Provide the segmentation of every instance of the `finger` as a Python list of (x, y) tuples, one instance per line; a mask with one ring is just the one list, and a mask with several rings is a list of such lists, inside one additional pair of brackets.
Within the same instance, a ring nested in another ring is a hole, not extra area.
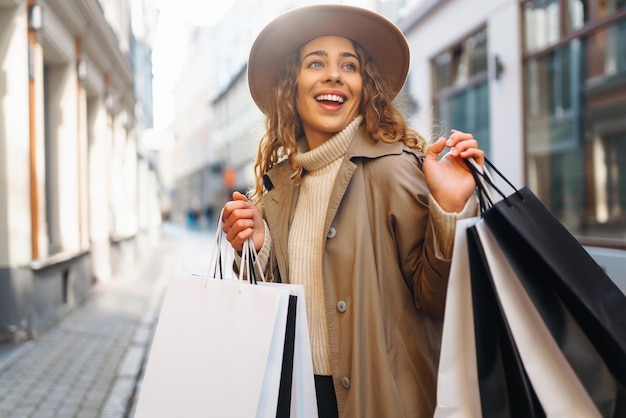
[(447, 146), (451, 148), (456, 147), (459, 142), (469, 139), (473, 139), (473, 135), (471, 134), (456, 130), (451, 130), (451, 134), (449, 138), (446, 143), (446, 147)]
[(457, 142), (453, 149), (452, 154), (455, 156), (460, 156), (462, 157), (464, 153), (471, 149), (477, 149), (478, 147), (478, 142), (472, 137), (468, 139), (467, 139)]
[(238, 251), (242, 251), (243, 247), (243, 245), (247, 239), (248, 238), (240, 238), (240, 235), (228, 236), (227, 234), (226, 238), (234, 250)]
[(245, 209), (243, 208), (249, 207), (246, 201), (236, 200), (232, 200), (234, 201), (230, 201), (225, 204), (223, 210), (222, 221), (227, 222), (228, 219), (232, 216), (234, 211), (240, 209)]
[(470, 148), (460, 154), (460, 157), (465, 159), (469, 158), (473, 158), (482, 168), (484, 164), (484, 151), (478, 148)]
[(226, 234), (226, 238), (233, 248), (240, 250), (246, 240), (252, 236), (253, 232), (252, 228), (247, 228), (240, 230), (232, 229)]
[(446, 145), (446, 138), (442, 137), (428, 147), (426, 155), (426, 158), (431, 159), (437, 160), (440, 153), (445, 149)]
[(237, 191), (233, 192), (232, 196), (234, 200), (243, 201), (249, 201), (245, 195)]
[(237, 208), (230, 212), (229, 216), (224, 218), (224, 223), (223, 230), (227, 233), (234, 228), (235, 230), (254, 226), (254, 211), (249, 208)]
[(254, 223), (253, 218), (243, 217), (231, 217), (228, 224), (225, 224), (224, 231), (229, 239), (230, 240), (236, 239), (236, 236), (240, 234), (243, 231), (249, 230), (252, 234)]

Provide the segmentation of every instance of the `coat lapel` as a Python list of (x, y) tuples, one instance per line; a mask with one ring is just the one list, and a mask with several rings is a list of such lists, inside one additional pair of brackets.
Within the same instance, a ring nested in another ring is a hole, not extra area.
[[(292, 172), (290, 165), (286, 161), (269, 171), (266, 176), (270, 179), (271, 189), (263, 196), (263, 207), (265, 214), (265, 218), (272, 235), (272, 244), (275, 252), (280, 273), (282, 280), (286, 282), (288, 277), (287, 251), (288, 247), (289, 227), (297, 199), (299, 188), (295, 186), (293, 181), (289, 178)], [(266, 188), (268, 184), (266, 180)]]
[(370, 139), (367, 135), (365, 128), (362, 126), (357, 132), (346, 153), (346, 159), (338, 171), (329, 203), (324, 226), (327, 232), (330, 228), (352, 177), (357, 167), (357, 160), (363, 158), (372, 159), (391, 154), (400, 154), (403, 149), (404, 145), (401, 141), (393, 144), (384, 144)]

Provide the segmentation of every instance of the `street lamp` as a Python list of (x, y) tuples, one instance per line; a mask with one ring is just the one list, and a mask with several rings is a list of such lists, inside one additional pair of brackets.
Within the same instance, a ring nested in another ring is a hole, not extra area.
[(76, 64), (77, 77), (81, 82), (85, 81), (85, 80), (87, 76), (87, 63), (85, 59), (79, 59)]
[(39, 3), (35, 3), (28, 6), (28, 25), (29, 29), (35, 32), (40, 31), (43, 27), (43, 8)]

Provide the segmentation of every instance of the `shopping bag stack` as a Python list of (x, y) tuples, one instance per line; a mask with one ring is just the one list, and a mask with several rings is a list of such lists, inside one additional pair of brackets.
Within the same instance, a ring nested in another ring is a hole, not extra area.
[[(518, 190), (487, 160), (487, 165), (515, 190), (506, 196), (495, 183), (490, 173), (473, 163), (468, 164), (476, 179), (481, 212), (481, 217), (458, 222), (447, 298), (439, 373), (436, 417), (626, 417), (626, 297), (580, 244), (527, 187)], [(500, 200), (496, 202), (493, 196), (498, 193)], [(470, 347), (461, 351), (460, 346)]]
[(167, 288), (149, 356), (135, 414), (136, 418), (175, 417), (317, 417), (317, 408), (303, 287), (298, 285), (266, 283), (254, 278), (256, 256), (248, 242), (242, 254), (238, 275), (233, 278), (224, 278), (226, 253), (221, 241), (222, 233), (219, 225), (216, 234), (216, 251), (209, 276), (174, 274)]

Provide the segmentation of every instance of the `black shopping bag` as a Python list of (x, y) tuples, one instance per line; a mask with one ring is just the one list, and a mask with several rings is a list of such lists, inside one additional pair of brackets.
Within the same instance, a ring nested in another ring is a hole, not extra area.
[[(487, 160), (488, 165), (516, 191), (507, 197), (494, 184), (489, 175), (470, 164), (477, 182), (484, 221), (513, 268), (516, 277), (522, 284), (552, 335), (603, 416), (623, 416), (626, 398), (626, 297), (580, 244), (527, 187), (518, 190)], [(490, 190), (495, 190), (503, 199), (495, 204), (490, 195)]]
[(476, 360), (481, 408), (483, 418), (533, 418), (546, 417), (524, 368), (516, 345), (494, 289), (491, 274), (485, 254), (475, 227), (471, 226), (466, 230), (470, 270), (476, 353)]
[(289, 418), (291, 414), (291, 408), (294, 364), (294, 357), (296, 326), (296, 319), (297, 295), (290, 295), (287, 316), (282, 365), (277, 407), (277, 418)]

